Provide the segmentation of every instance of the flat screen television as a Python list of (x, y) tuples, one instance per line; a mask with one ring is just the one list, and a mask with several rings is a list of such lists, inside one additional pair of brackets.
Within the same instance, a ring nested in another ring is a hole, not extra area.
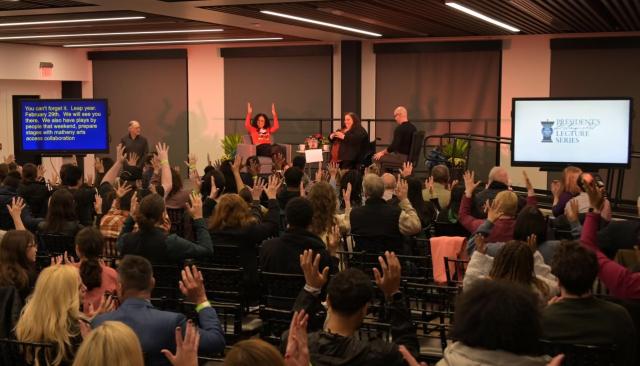
[(630, 166), (632, 106), (632, 99), (628, 97), (615, 97), (611, 98), (514, 98), (512, 102), (512, 133), (511, 152), (512, 166), (555, 167), (571, 165), (597, 167), (626, 167)]
[(109, 149), (108, 126), (108, 107), (106, 99), (21, 99), (19, 106), (19, 128), (14, 130), (19, 134), (20, 149), (24, 154), (55, 155), (101, 153), (108, 153)]

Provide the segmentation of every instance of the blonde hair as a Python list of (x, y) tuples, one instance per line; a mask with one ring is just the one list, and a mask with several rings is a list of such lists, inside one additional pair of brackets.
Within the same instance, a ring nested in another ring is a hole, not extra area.
[(224, 363), (225, 366), (251, 366), (258, 365), (281, 366), (285, 365), (283, 358), (279, 351), (272, 345), (260, 339), (250, 339), (236, 343), (228, 353), (225, 358)]
[(583, 173), (580, 168), (573, 166), (567, 166), (563, 171), (562, 181), (563, 191), (568, 192), (572, 194), (579, 194), (581, 191), (577, 183), (579, 175)]
[(496, 195), (495, 199), (498, 203), (501, 210), (504, 214), (510, 216), (515, 217), (517, 212), (518, 206), (518, 199), (517, 195), (513, 192), (508, 190), (505, 190), (500, 192)]
[[(16, 336), (19, 341), (52, 343), (56, 346), (54, 351), (55, 357), (48, 353), (44, 356), (48, 364), (57, 365), (64, 361), (73, 359), (71, 339), (79, 335), (79, 326), (78, 322), (81, 318), (79, 296), (79, 289), (81, 285), (80, 276), (77, 268), (71, 265), (52, 265), (41, 272), (36, 282), (34, 291), (23, 309), (16, 327)], [(27, 355), (27, 357), (34, 357), (37, 366), (40, 358), (36, 355)]]
[(115, 321), (107, 321), (92, 331), (89, 335), (83, 342), (77, 353), (73, 366), (81, 366), (85, 365), (100, 366), (118, 365), (119, 366), (144, 366), (142, 349), (138, 338), (131, 328), (121, 322)]

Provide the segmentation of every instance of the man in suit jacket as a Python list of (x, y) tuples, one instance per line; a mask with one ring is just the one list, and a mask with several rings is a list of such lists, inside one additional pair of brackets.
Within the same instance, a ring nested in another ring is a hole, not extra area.
[[(170, 365), (169, 361), (162, 355), (161, 350), (166, 349), (175, 353), (176, 348), (175, 339), (175, 330), (177, 326), (184, 332), (188, 321), (184, 315), (155, 309), (149, 301), (155, 283), (151, 263), (143, 257), (131, 255), (126, 255), (118, 267), (118, 293), (122, 302), (119, 308), (115, 311), (98, 316), (91, 322), (94, 328), (106, 321), (120, 321), (131, 327), (138, 337), (148, 363), (152, 365)], [(224, 350), (225, 344), (224, 336), (216, 312), (207, 300), (202, 275), (195, 266), (183, 268), (180, 289), (189, 302), (197, 303), (196, 310), (198, 312), (200, 341), (198, 353), (201, 355), (218, 353)]]
[(403, 253), (404, 236), (409, 236), (417, 234), (421, 231), (421, 222), (416, 212), (407, 197), (408, 190), (406, 181), (400, 180), (397, 184), (397, 193), (398, 205), (392, 205), (383, 200), (384, 186), (382, 178), (374, 174), (366, 174), (362, 183), (366, 200), (364, 206), (354, 208), (350, 214), (351, 233), (362, 237), (356, 245), (358, 250), (362, 250), (381, 253), (387, 250), (399, 253)]

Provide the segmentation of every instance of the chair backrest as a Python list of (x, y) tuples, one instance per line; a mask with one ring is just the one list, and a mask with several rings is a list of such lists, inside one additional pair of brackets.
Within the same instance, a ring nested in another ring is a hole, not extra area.
[(417, 130), (412, 136), (412, 140), (411, 147), (409, 152), (408, 161), (412, 162), (414, 167), (417, 167), (420, 155), (421, 150), (423, 146), (425, 136), (425, 132), (421, 130)]
[(202, 263), (209, 267), (230, 268), (241, 268), (240, 257), (240, 250), (238, 245), (234, 244), (213, 244), (213, 251), (214, 255)]
[(165, 297), (170, 299), (178, 297), (180, 293), (179, 288), (179, 282), (181, 278), (180, 274), (182, 269), (180, 266), (159, 264), (152, 265), (155, 282), (155, 286), (152, 292), (152, 297), (157, 298)]
[(261, 304), (271, 308), (286, 310), (291, 310), (299, 293), (305, 284), (305, 280), (304, 275), (300, 274), (279, 273), (269, 272), (260, 272), (259, 274), (262, 291), (262, 299)]
[(444, 261), (447, 284), (450, 286), (462, 286), (464, 276), (469, 260), (444, 257)]
[(61, 255), (66, 251), (69, 256), (73, 255), (75, 258), (75, 237), (61, 234), (45, 233), (38, 234), (38, 238), (41, 250), (45, 252), (50, 255)]
[(50, 343), (22, 342), (15, 340), (3, 338), (4, 339), (0, 339), (0, 366), (28, 366), (35, 364), (36, 357), (40, 365), (47, 365), (51, 364), (46, 360), (53, 360), (56, 355), (56, 346)]
[[(433, 270), (430, 264), (432, 260), (430, 256), (421, 256), (397, 255), (401, 265), (401, 279), (404, 280), (425, 283), (433, 281)], [(337, 251), (341, 263), (347, 268), (358, 268), (373, 278), (372, 268), (376, 268), (381, 271), (380, 265), (378, 260), (379, 254), (370, 253), (359, 251)]]
[(179, 236), (184, 237), (185, 233), (184, 227), (185, 223), (185, 209), (181, 208), (168, 208), (166, 209), (170, 222), (171, 222), (170, 233), (175, 234)]
[(541, 340), (540, 342), (543, 353), (551, 356), (555, 356), (559, 354), (565, 354), (562, 366), (612, 366), (616, 364), (616, 348), (613, 344), (605, 345), (590, 345), (572, 344), (560, 343), (547, 340)]
[(245, 296), (246, 291), (243, 286), (244, 282), (243, 278), (244, 274), (244, 270), (241, 268), (214, 268), (200, 267), (199, 269), (203, 275), (206, 292), (210, 298), (225, 302), (235, 302), (240, 303), (244, 306), (246, 305)]

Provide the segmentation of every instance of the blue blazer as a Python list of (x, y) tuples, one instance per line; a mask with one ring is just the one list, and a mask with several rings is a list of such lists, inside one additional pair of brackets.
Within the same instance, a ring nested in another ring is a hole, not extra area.
[[(175, 327), (180, 326), (184, 334), (187, 318), (182, 314), (155, 309), (149, 301), (141, 298), (127, 298), (117, 310), (96, 317), (92, 322), (93, 329), (106, 321), (120, 321), (132, 328), (138, 337), (148, 365), (165, 365), (170, 366), (169, 360), (159, 351), (167, 349), (174, 353), (176, 349), (175, 338)], [(200, 344), (198, 354), (203, 355), (209, 355), (218, 353), (223, 351), (225, 347), (225, 339), (215, 309), (210, 307), (202, 309), (198, 314), (199, 322)]]

